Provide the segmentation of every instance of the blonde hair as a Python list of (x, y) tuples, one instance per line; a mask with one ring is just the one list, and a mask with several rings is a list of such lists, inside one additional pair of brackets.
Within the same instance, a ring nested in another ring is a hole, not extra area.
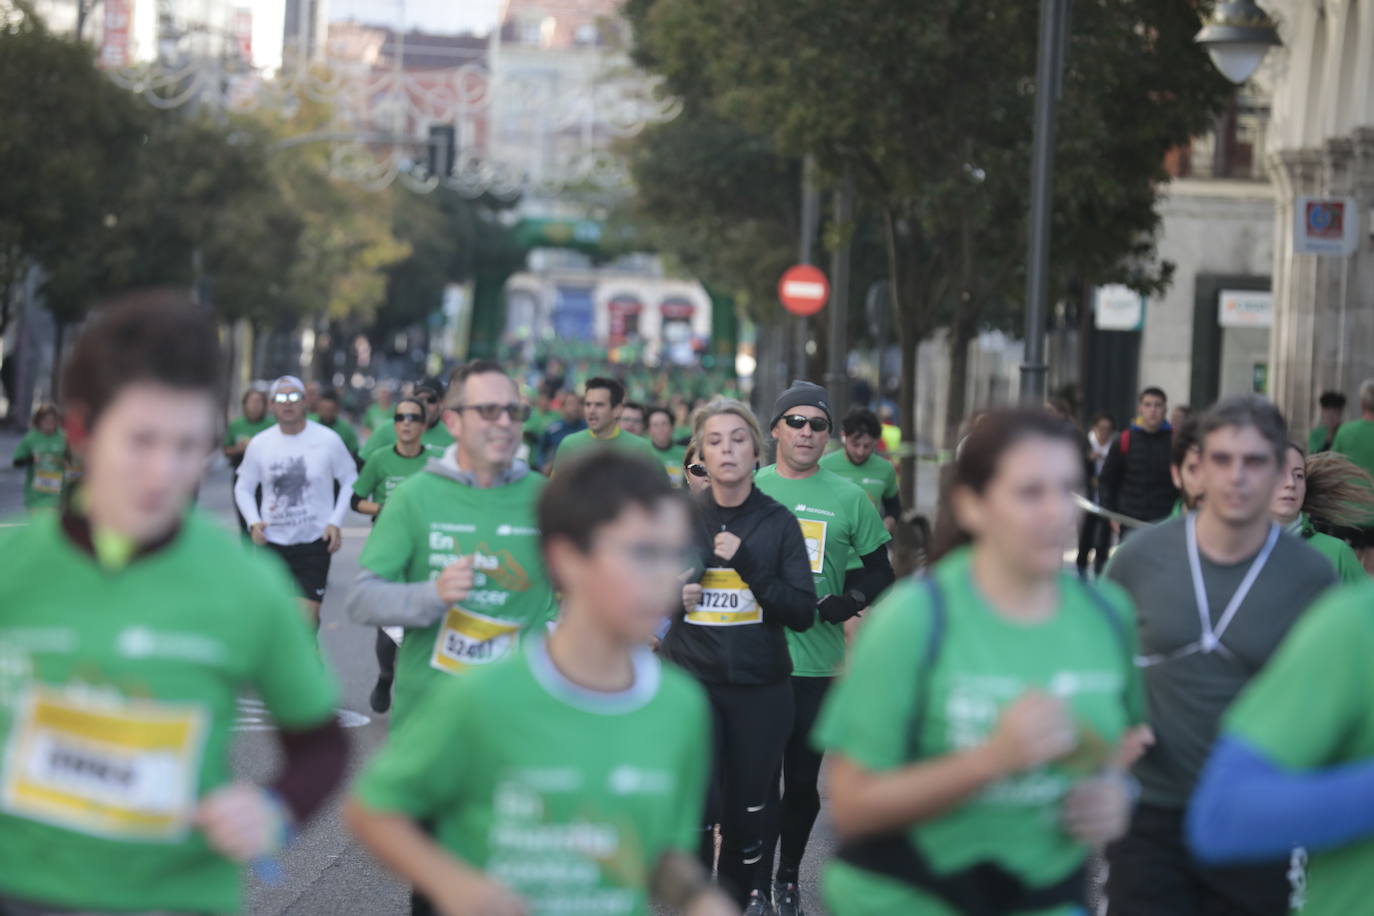
[(1369, 518), (1374, 515), (1374, 481), (1367, 472), (1342, 455), (1334, 452), (1323, 452), (1305, 459), (1306, 495), (1302, 509), (1314, 522), (1346, 528), (1359, 528), (1369, 524)]
[(749, 407), (739, 400), (721, 397), (717, 397), (695, 411), (692, 417), (692, 433), (691, 446), (699, 458), (703, 452), (701, 439), (705, 424), (709, 419), (724, 415), (734, 415), (745, 423), (755, 450), (756, 460), (761, 460), (763, 455), (763, 436), (759, 422)]

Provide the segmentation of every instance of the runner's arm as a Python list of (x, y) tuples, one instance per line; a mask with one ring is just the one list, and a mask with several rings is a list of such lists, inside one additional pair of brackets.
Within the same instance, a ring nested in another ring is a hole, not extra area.
[(350, 508), (354, 511), (371, 516), (375, 516), (379, 514), (381, 508), (380, 504), (353, 493), (350, 499)]
[(400, 626), (408, 628), (425, 628), (437, 622), (447, 608), (440, 598), (432, 581), (401, 583), (389, 581), (363, 567), (354, 581), (347, 598), (347, 612), (355, 623), (377, 626)]
[(335, 506), (328, 523), (340, 529), (349, 510), (354, 484), (358, 476), (358, 468), (353, 457), (343, 443), (339, 438), (333, 451), (332, 462), (333, 474), (340, 487)]
[(885, 495), (882, 501), (881, 512), (884, 519), (891, 518), (895, 520), (900, 520), (902, 516), (902, 510), (900, 496), (887, 497)]
[(763, 612), (765, 622), (777, 623), (799, 632), (808, 629), (815, 621), (816, 595), (805, 542), (794, 519), (789, 515), (778, 528), (777, 573), (742, 542), (730, 564), (749, 586)]
[(1280, 858), (1297, 845), (1314, 852), (1341, 847), (1374, 835), (1374, 760), (1315, 770), (1297, 771), (1285, 769), (1261, 751), (1236, 736), (1222, 736), (1205, 768), (1187, 815), (1187, 834), (1190, 846), (1199, 859), (1208, 863), (1262, 862)]
[[(896, 579), (890, 561), (886, 544), (860, 558), (863, 564), (861, 568), (850, 570), (846, 573), (844, 584), (845, 592), (843, 596), (835, 595), (827, 596), (826, 602), (843, 601), (848, 607), (848, 612), (843, 619), (847, 619), (875, 602), (878, 598)], [(863, 596), (861, 600), (849, 596), (854, 591)]]
[(259, 464), (255, 455), (250, 456), (248, 452), (253, 450), (251, 441), (248, 449), (245, 453), (244, 460), (238, 470), (234, 490), (235, 501), (240, 513), (249, 527), (262, 521), (256, 497), (256, 491), (261, 482)]
[(332, 716), (317, 727), (294, 731), (280, 731), (280, 743), (285, 760), (282, 770), (272, 789), (291, 812), (297, 825), (309, 819), (341, 783), (348, 755), (348, 742), (337, 720)]

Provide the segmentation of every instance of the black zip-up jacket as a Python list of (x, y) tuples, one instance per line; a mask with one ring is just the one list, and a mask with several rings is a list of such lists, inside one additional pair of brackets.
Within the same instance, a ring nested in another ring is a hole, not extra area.
[[(811, 626), (816, 616), (817, 599), (806, 546), (796, 519), (785, 507), (754, 487), (746, 501), (734, 509), (718, 506), (708, 489), (697, 498), (697, 543), (704, 566), (733, 568), (750, 588), (761, 610), (762, 623), (733, 626), (705, 626), (688, 623), (680, 603), (661, 648), (662, 654), (704, 683), (757, 687), (775, 683), (791, 675), (792, 663), (783, 627), (802, 632)], [(729, 563), (714, 555), (712, 546), (717, 533), (727, 531), (741, 538), (742, 542)]]
[(1138, 426), (1132, 426), (1129, 431), (1129, 446), (1123, 454), (1120, 435), (1112, 444), (1106, 457), (1100, 479), (1102, 506), (1142, 521), (1153, 522), (1169, 516), (1178, 497), (1170, 472), (1173, 436), (1172, 430), (1167, 424), (1154, 432), (1149, 432)]

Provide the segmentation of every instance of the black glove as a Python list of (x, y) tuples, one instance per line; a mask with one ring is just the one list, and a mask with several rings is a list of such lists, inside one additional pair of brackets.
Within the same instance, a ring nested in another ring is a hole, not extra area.
[(862, 594), (852, 591), (844, 595), (828, 595), (818, 603), (818, 614), (823, 621), (834, 624), (840, 624), (858, 614), (865, 605)]

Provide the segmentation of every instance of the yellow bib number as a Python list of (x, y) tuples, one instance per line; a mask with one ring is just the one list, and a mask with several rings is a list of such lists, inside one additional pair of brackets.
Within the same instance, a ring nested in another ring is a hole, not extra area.
[(187, 833), (194, 813), (207, 716), (203, 707), (131, 699), (107, 706), (75, 701), (62, 691), (35, 685), (21, 701), (6, 758), (0, 806), (10, 814), (98, 836), (141, 841), (177, 841)]
[(702, 597), (695, 609), (686, 615), (686, 623), (704, 626), (735, 626), (762, 623), (762, 615), (755, 596), (734, 569), (722, 568), (710, 568), (705, 571), (701, 581)]
[(827, 523), (819, 520), (799, 519), (799, 523), (805, 541), (812, 573), (818, 575), (824, 572), (825, 545), (827, 528)]
[(439, 630), (431, 660), (432, 667), (450, 674), (457, 674), (471, 667), (486, 665), (506, 657), (514, 648), (519, 630), (519, 625), (478, 614), (455, 606), (449, 609)]

